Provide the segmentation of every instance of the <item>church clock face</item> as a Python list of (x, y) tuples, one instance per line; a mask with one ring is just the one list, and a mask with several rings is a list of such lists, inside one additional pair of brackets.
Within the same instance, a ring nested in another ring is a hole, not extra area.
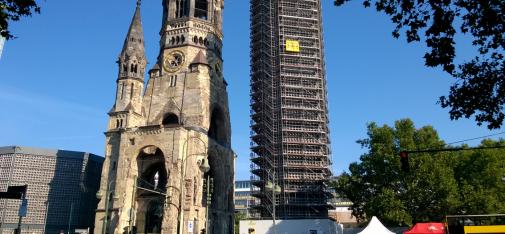
[(164, 62), (164, 68), (169, 72), (175, 72), (179, 70), (183, 65), (185, 61), (185, 57), (183, 52), (181, 51), (171, 51), (167, 56)]

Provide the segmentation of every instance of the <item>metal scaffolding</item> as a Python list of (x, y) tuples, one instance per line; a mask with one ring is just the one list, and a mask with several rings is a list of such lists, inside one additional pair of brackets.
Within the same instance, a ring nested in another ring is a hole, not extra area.
[[(326, 82), (325, 78), (320, 0), (250, 0), (251, 26), (251, 140), (251, 180), (260, 190), (252, 193), (262, 201), (256, 208), (260, 216), (265, 218), (272, 217), (273, 207), (276, 203), (276, 217), (282, 219), (327, 217), (328, 200), (331, 196), (326, 187), (326, 181), (331, 176), (330, 165), (330, 149), (328, 121)], [(267, 184), (272, 182), (280, 186), (281, 191), (277, 194), (266, 190)]]

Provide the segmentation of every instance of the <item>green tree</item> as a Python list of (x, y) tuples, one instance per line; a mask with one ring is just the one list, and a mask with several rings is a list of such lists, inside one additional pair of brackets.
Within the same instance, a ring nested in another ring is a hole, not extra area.
[[(456, 162), (455, 167), (455, 176), (457, 180), (462, 201), (462, 205), (458, 211), (462, 214), (480, 214), (501, 213), (505, 212), (505, 149), (486, 149), (480, 150), (462, 151), (453, 156)], [(505, 146), (505, 141), (498, 141), (484, 140), (481, 145), (482, 147)]]
[[(401, 0), (362, 0), (365, 7), (369, 7), (373, 4), (378, 12), (382, 12), (389, 16), (396, 26), (392, 33), (396, 39), (404, 32), (408, 43), (423, 40), (429, 49), (424, 56), (425, 65), (429, 67), (442, 67), (444, 71), (456, 78), (456, 82), (451, 87), (448, 95), (440, 97), (439, 102), (443, 108), (450, 108), (449, 112), (451, 119), (468, 118), (474, 116), (478, 125), (485, 123), (489, 129), (498, 129), (503, 123), (505, 116), (504, 110), (505, 98), (505, 59), (503, 54), (505, 50), (505, 0), (487, 0), (483, 1), (469, 0)], [(467, 61), (457, 65), (454, 60), (456, 56), (455, 37), (458, 33), (469, 36), (478, 52), (473, 58), (463, 58)], [(339, 6), (351, 0), (334, 0), (335, 5)]]
[(451, 169), (447, 167), (448, 155), (441, 153), (433, 154), (423, 153), (410, 158), (411, 173), (404, 173), (401, 168), (398, 152), (404, 150), (434, 148), (440, 148), (444, 146), (444, 142), (440, 140), (437, 133), (432, 127), (428, 126), (416, 129), (411, 120), (406, 119), (395, 122), (394, 128), (386, 125), (380, 127), (374, 123), (368, 124), (368, 138), (357, 141), (369, 151), (360, 157), (361, 162), (350, 164), (349, 173), (343, 173), (334, 185), (338, 194), (353, 201), (352, 212), (360, 221), (368, 220), (373, 216), (377, 216), (387, 225), (399, 226), (408, 225), (416, 222), (441, 220), (444, 215), (453, 213), (459, 204), (457, 185)]
[(239, 234), (239, 225), (241, 220), (245, 220), (247, 218), (245, 213), (241, 212), (237, 212), (236, 214), (235, 212), (234, 223), (234, 232), (235, 234)]
[(34, 0), (0, 0), (0, 35), (8, 40), (14, 37), (9, 30), (9, 21), (17, 21), (21, 19), (21, 17), (30, 16), (34, 13), (40, 13), (40, 8)]
[[(414, 153), (409, 156), (410, 172), (402, 172), (398, 152), (407, 150), (443, 149), (447, 147), (432, 127), (428, 126), (416, 129), (411, 120), (405, 119), (395, 122), (394, 128), (386, 125), (380, 127), (374, 123), (368, 124), (368, 138), (357, 141), (368, 151), (360, 157), (360, 162), (352, 163), (349, 167), (349, 173), (341, 174), (333, 185), (340, 196), (348, 199), (353, 202), (352, 213), (361, 221), (368, 220), (373, 216), (377, 216), (388, 225), (396, 226), (409, 225), (419, 222), (441, 221), (445, 215), (454, 214), (484, 214), (505, 212), (505, 183), (502, 179), (505, 175), (505, 149), (489, 149), (425, 153)], [(482, 147), (499, 146), (505, 146), (505, 141), (495, 141), (487, 140), (482, 142)]]

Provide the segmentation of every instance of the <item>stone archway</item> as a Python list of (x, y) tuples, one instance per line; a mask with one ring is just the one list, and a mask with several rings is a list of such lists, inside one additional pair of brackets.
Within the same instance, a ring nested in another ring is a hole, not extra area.
[(157, 234), (161, 233), (162, 222), (164, 214), (163, 206), (165, 197), (163, 195), (153, 192), (166, 193), (166, 186), (169, 178), (169, 174), (165, 166), (165, 158), (163, 152), (158, 148), (154, 146), (149, 146), (143, 148), (137, 157), (137, 165), (138, 169), (137, 186), (135, 199), (136, 203), (136, 220), (135, 225), (138, 234)]

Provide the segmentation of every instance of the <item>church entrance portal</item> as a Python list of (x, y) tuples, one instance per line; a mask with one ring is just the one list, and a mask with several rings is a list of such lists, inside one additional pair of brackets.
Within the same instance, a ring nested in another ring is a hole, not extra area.
[(138, 171), (136, 197), (136, 229), (138, 234), (157, 234), (161, 233), (162, 222), (164, 214), (164, 197), (162, 194), (166, 194), (166, 186), (168, 178), (168, 173), (165, 167), (165, 162), (163, 153), (157, 148), (153, 146), (150, 146), (143, 149), (137, 158)]

